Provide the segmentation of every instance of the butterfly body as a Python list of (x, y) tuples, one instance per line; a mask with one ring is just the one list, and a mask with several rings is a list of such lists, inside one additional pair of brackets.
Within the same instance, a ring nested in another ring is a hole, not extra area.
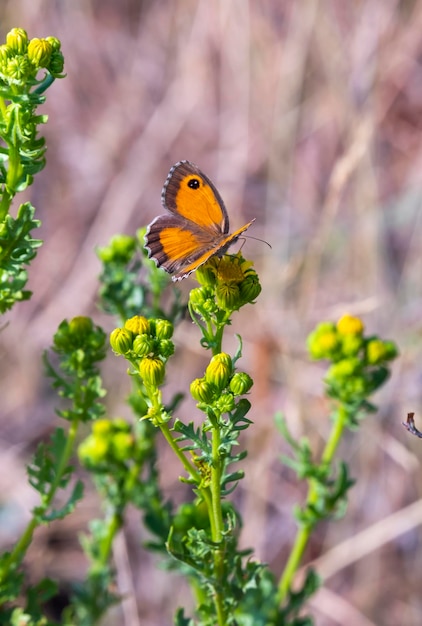
[(229, 219), (223, 200), (211, 180), (189, 161), (180, 161), (171, 168), (162, 191), (162, 206), (170, 212), (155, 218), (148, 227), (145, 237), (145, 244), (150, 258), (154, 259), (157, 265), (171, 274), (174, 281), (183, 279), (214, 255), (222, 256), (227, 250), (253, 222), (253, 220), (233, 233), (229, 235)]

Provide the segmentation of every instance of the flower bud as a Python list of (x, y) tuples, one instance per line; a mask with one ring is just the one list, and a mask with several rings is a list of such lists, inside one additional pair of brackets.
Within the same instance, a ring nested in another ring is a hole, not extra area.
[(330, 322), (321, 322), (308, 337), (307, 342), (309, 353), (313, 359), (333, 358), (339, 352), (340, 340), (335, 325)]
[(50, 45), (52, 49), (52, 51), (57, 52), (55, 51), (60, 51), (61, 47), (61, 43), (60, 40), (55, 37), (51, 36), (47, 36), (46, 39)]
[(239, 372), (234, 374), (234, 375), (230, 381), (230, 385), (229, 386), (231, 390), (235, 396), (239, 396), (247, 393), (251, 388), (253, 384), (253, 380), (247, 373), (243, 372)]
[(32, 65), (26, 56), (18, 55), (9, 59), (4, 72), (7, 77), (11, 82), (18, 83), (24, 82), (31, 74), (33, 71), (33, 67)]
[(155, 319), (155, 327), (156, 337), (159, 339), (171, 339), (173, 332), (173, 325), (170, 321), (162, 319)]
[(399, 351), (396, 345), (393, 341), (389, 340), (383, 342), (386, 350), (386, 359), (388, 360), (392, 360), (396, 358), (399, 354)]
[(7, 63), (8, 59), (9, 59), (13, 56), (13, 52), (10, 47), (5, 44), (1, 45), (0, 46), (0, 64), (4, 67)]
[(191, 305), (195, 310), (199, 310), (203, 307), (209, 296), (208, 288), (202, 287), (198, 287), (190, 290), (189, 300)]
[(338, 391), (338, 397), (344, 402), (350, 402), (357, 399), (357, 398), (366, 396), (368, 393), (368, 386), (366, 381), (363, 376), (355, 376), (344, 380), (341, 386)]
[(174, 354), (174, 343), (169, 339), (164, 339), (159, 342), (158, 347), (158, 352), (163, 358), (167, 360), (168, 358)]
[(109, 262), (113, 261), (117, 262), (128, 263), (131, 258), (135, 249), (136, 243), (135, 238), (127, 235), (120, 234), (112, 237), (108, 245), (97, 249), (97, 253), (100, 259), (104, 262)]
[(340, 335), (362, 335), (364, 328), (364, 326), (360, 318), (345, 314), (340, 319), (337, 323), (337, 329)]
[(261, 292), (262, 288), (260, 284), (258, 276), (254, 270), (249, 270), (249, 273), (244, 280), (240, 283), (240, 295), (243, 303), (250, 303), (254, 302)]
[(110, 344), (114, 352), (119, 355), (125, 355), (128, 351), (132, 349), (133, 345), (133, 336), (131, 332), (125, 328), (115, 328), (110, 335)]
[(387, 348), (384, 342), (379, 339), (372, 339), (367, 343), (366, 350), (367, 360), (369, 364), (373, 365), (381, 363), (388, 360), (388, 353)]
[(150, 326), (149, 322), (145, 317), (141, 316), (135, 316), (125, 321), (124, 328), (130, 331), (135, 335), (150, 334)]
[(348, 334), (341, 336), (341, 352), (346, 356), (352, 356), (357, 355), (362, 346), (364, 342), (363, 338), (361, 334)]
[(106, 460), (109, 446), (109, 443), (107, 439), (91, 434), (83, 441), (81, 443), (78, 448), (78, 455), (82, 464), (88, 466), (94, 466), (99, 464)]
[(108, 419), (99, 419), (92, 423), (92, 431), (95, 435), (100, 436), (104, 438), (111, 433), (113, 429), (112, 422)]
[(193, 398), (199, 402), (202, 402), (207, 404), (211, 403), (214, 397), (214, 391), (212, 385), (205, 380), (205, 378), (198, 379), (193, 380), (190, 386), (190, 392)]
[(234, 283), (222, 283), (217, 286), (215, 293), (217, 303), (220, 308), (226, 311), (232, 311), (239, 308), (240, 304), (239, 289), (238, 285)]
[(32, 38), (29, 43), (27, 52), (29, 60), (38, 68), (45, 68), (49, 65), (53, 49), (51, 45), (47, 39)]
[(24, 29), (20, 28), (13, 28), (6, 36), (6, 43), (13, 52), (19, 54), (25, 54), (27, 49), (28, 41), (27, 33)]
[(61, 77), (64, 67), (64, 57), (61, 51), (52, 51), (50, 62), (47, 68), (51, 74), (55, 77)]
[(145, 384), (149, 386), (156, 387), (160, 386), (163, 383), (165, 374), (165, 366), (162, 360), (158, 357), (146, 357), (141, 360), (139, 367), (139, 372)]
[(83, 316), (75, 316), (69, 323), (69, 333), (73, 335), (77, 335), (80, 337), (87, 337), (93, 330), (93, 323), (90, 317)]
[(343, 359), (332, 365), (329, 369), (327, 373), (327, 380), (331, 380), (335, 379), (339, 381), (349, 378), (353, 376), (361, 370), (362, 365), (360, 360), (356, 358), (351, 357), (346, 359)]
[(113, 430), (116, 431), (130, 432), (130, 426), (128, 422), (122, 418), (114, 418), (112, 422)]
[(235, 405), (234, 397), (232, 393), (224, 393), (215, 401), (215, 408), (219, 410), (222, 413), (226, 413), (231, 411), (234, 409)]
[(195, 277), (199, 284), (206, 286), (211, 286), (215, 285), (216, 281), (215, 273), (214, 268), (215, 266), (212, 258), (206, 263), (198, 268), (195, 273)]
[(129, 459), (133, 450), (134, 446), (134, 439), (132, 434), (128, 432), (117, 432), (113, 437), (111, 441), (111, 446), (114, 458), (119, 461), (124, 461)]
[(205, 372), (205, 377), (206, 381), (214, 385), (220, 392), (226, 387), (232, 372), (232, 364), (231, 357), (225, 353), (220, 353), (214, 356), (213, 356)]
[(133, 350), (138, 357), (145, 357), (154, 353), (155, 344), (155, 340), (147, 334), (140, 334), (142, 335), (137, 335), (133, 341)]

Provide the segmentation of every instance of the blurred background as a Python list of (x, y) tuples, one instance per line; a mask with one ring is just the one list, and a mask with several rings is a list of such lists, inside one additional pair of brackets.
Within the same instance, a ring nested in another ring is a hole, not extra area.
[[(43, 374), (41, 356), (62, 319), (88, 313), (109, 332), (115, 323), (97, 310), (99, 262), (94, 251), (116, 233), (132, 234), (162, 212), (160, 192), (170, 167), (181, 158), (193, 161), (214, 181), (227, 205), (233, 230), (256, 216), (250, 235), (269, 241), (273, 249), (249, 238), (242, 253), (254, 261), (264, 289), (256, 304), (235, 315), (227, 336), (226, 351), (234, 350), (236, 331), (244, 337), (242, 368), (256, 380), (251, 396), (253, 425), (242, 439), (249, 452), (237, 498), (244, 520), (242, 546), (251, 547), (279, 576), (296, 530), (290, 509), (304, 497), (304, 489), (278, 459), (286, 449), (274, 426), (275, 411), (283, 412), (294, 435), (308, 435), (317, 456), (329, 432), (328, 407), (322, 396), (322, 367), (306, 358), (306, 336), (318, 321), (336, 319), (346, 312), (363, 317), (367, 330), (398, 342), (401, 354), (385, 389), (374, 398), (380, 410), (366, 419), (357, 434), (347, 433), (340, 451), (356, 480), (345, 519), (319, 527), (307, 553), (327, 582), (310, 604), (317, 626), (422, 624), (421, 468), (422, 442), (408, 434), (400, 423), (414, 410), (417, 425), (422, 426), (422, 278), (422, 0), (302, 1), (246, 0), (2, 0), (0, 7), (1, 42), (12, 26), (24, 27), (30, 37), (56, 36), (61, 40), (67, 77), (52, 84), (41, 112), (47, 113), (47, 165), (27, 193), (43, 224), (37, 235), (45, 241), (29, 271), (33, 298), (6, 315), (0, 335), (0, 439), (1, 549), (11, 544), (22, 531), (37, 498), (26, 482), (25, 465), (37, 444), (57, 423), (53, 408), (56, 401)], [(136, 511), (131, 512), (115, 551), (119, 591), (133, 599), (129, 607), (117, 607), (104, 623), (157, 626), (170, 625), (176, 606), (191, 603), (183, 581), (160, 570), (160, 563), (141, 547), (147, 536)], [(65, 588), (84, 575), (85, 562), (77, 539), (91, 518), (100, 514), (94, 494), (67, 519), (38, 532), (25, 564), (30, 579), (55, 576)], [(200, 352), (196, 330), (185, 320), (176, 331), (177, 357), (169, 372), (168, 394), (202, 373), (206, 357)], [(130, 417), (123, 401), (130, 388), (124, 363), (110, 355), (104, 369), (110, 415)], [(163, 490), (176, 501), (182, 492), (172, 456), (163, 447)], [(178, 285), (185, 295), (195, 283), (190, 277)], [(188, 420), (193, 406), (187, 403), (180, 411)]]

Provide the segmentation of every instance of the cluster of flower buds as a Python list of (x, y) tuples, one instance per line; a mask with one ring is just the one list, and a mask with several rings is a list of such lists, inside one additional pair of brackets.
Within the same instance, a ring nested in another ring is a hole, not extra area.
[(252, 387), (253, 381), (249, 375), (243, 372), (234, 372), (234, 369), (231, 357), (227, 354), (222, 352), (212, 357), (203, 377), (194, 380), (190, 386), (190, 391), (193, 398), (199, 402), (198, 407), (203, 408), (210, 405), (221, 413), (232, 411), (235, 406), (235, 397), (246, 394)]
[(78, 448), (78, 455), (81, 463), (87, 467), (94, 467), (98, 469), (102, 467), (106, 470), (110, 471), (110, 465), (121, 464), (133, 457), (135, 446), (135, 439), (130, 426), (125, 420), (117, 418), (113, 420), (105, 419), (96, 420), (93, 424), (92, 429), (92, 433), (82, 441)]
[(122, 234), (118, 234), (111, 238), (109, 245), (97, 248), (97, 255), (103, 263), (117, 262), (120, 263), (128, 263), (132, 258), (136, 245), (136, 241), (134, 237)]
[(252, 261), (246, 261), (239, 253), (235, 255), (225, 255), (221, 258), (214, 256), (196, 271), (195, 276), (201, 286), (191, 291), (189, 303), (194, 312), (198, 313), (203, 319), (207, 319), (216, 314), (219, 309), (230, 313), (239, 309), (245, 304), (254, 302), (261, 291), (258, 275), (252, 267)]
[(53, 350), (57, 353), (68, 358), (63, 362), (77, 370), (84, 370), (89, 372), (96, 362), (103, 359), (106, 353), (105, 348), (105, 333), (99, 326), (95, 326), (90, 317), (78, 316), (69, 321), (65, 320), (59, 325), (53, 341)]
[(145, 385), (152, 387), (158, 387), (164, 382), (165, 370), (165, 362), (174, 352), (174, 345), (171, 339), (173, 332), (173, 326), (170, 321), (163, 319), (147, 319), (142, 316), (134, 316), (126, 321), (123, 328), (117, 328), (110, 334), (110, 343), (113, 350), (116, 354), (125, 356), (138, 370)]
[(385, 380), (388, 375), (387, 364), (399, 354), (397, 348), (393, 341), (385, 341), (376, 336), (364, 336), (364, 324), (359, 318), (349, 315), (344, 315), (336, 324), (331, 322), (321, 322), (308, 337), (308, 347), (311, 357), (316, 360), (326, 359), (332, 362), (325, 379), (330, 391), (330, 395), (344, 402), (348, 402), (365, 397), (374, 392)]
[(7, 35), (5, 44), (0, 45), (0, 78), (8, 85), (20, 85), (32, 80), (35, 82), (37, 74), (40, 69), (45, 69), (54, 77), (59, 78), (63, 76), (64, 58), (60, 49), (61, 45), (60, 41), (54, 37), (28, 39), (28, 36), (25, 30), (21, 28), (13, 28)]

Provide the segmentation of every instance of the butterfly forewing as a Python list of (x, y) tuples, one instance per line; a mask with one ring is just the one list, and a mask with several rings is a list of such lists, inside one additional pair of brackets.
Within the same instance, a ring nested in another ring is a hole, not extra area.
[(181, 161), (171, 169), (163, 189), (162, 196), (163, 206), (173, 213), (183, 217), (197, 226), (215, 233), (227, 234), (229, 229), (229, 222), (227, 212), (223, 201), (218, 191), (208, 177), (204, 174), (193, 164), (188, 161)]

